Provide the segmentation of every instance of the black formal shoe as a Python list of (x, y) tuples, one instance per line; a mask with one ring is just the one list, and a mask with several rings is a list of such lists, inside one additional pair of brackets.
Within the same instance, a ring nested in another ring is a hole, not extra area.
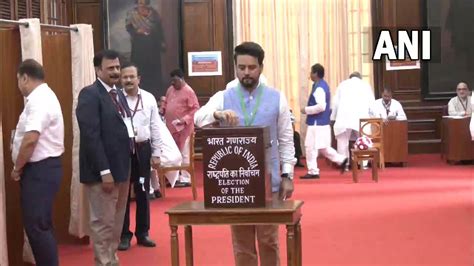
[(157, 189), (154, 193), (156, 199), (163, 197), (162, 196), (161, 192), (158, 190)]
[(300, 179), (318, 179), (321, 177), (318, 175), (307, 174), (303, 176), (300, 176)]
[(346, 170), (347, 169), (348, 171), (349, 167), (349, 162), (348, 158), (345, 158), (343, 162), (339, 165), (341, 174), (343, 174)]
[(124, 238), (122, 238), (120, 243), (118, 247), (118, 250), (121, 251), (125, 251), (129, 249), (130, 247), (130, 239)]
[(155, 199), (156, 197), (154, 193), (148, 193), (148, 199), (151, 200)]
[(190, 182), (186, 182), (176, 181), (176, 182), (174, 186), (174, 187), (178, 188), (189, 187), (191, 186), (191, 183)]
[(156, 245), (157, 244), (153, 241), (147, 236), (139, 238), (137, 238), (137, 244), (141, 246), (148, 247), (155, 247)]

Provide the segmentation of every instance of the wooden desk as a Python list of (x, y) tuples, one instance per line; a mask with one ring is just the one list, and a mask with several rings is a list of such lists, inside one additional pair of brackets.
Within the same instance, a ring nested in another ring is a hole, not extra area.
[(443, 117), (442, 120), (442, 156), (447, 162), (467, 160), (474, 160), (474, 143), (471, 139), (470, 130), (469, 128), (470, 118), (461, 118), (457, 119), (455, 118)]
[(192, 225), (244, 225), (267, 224), (282, 224), (286, 225), (287, 231), (287, 265), (296, 266), (302, 266), (302, 260), (301, 230), (300, 221), (302, 215), (301, 208), (304, 201), (292, 200), (286, 201), (278, 201), (270, 203), (266, 208), (247, 208), (225, 209), (205, 209), (203, 202), (192, 201), (179, 204), (166, 212), (169, 216), (169, 221), (171, 232), (171, 257), (173, 266), (179, 266), (178, 225), (184, 225), (185, 229), (185, 239), (186, 265), (189, 266), (193, 265)]
[(384, 155), (385, 163), (401, 163), (405, 166), (408, 161), (408, 138), (407, 121), (392, 120), (384, 125), (383, 133), (384, 133), (383, 139), (384, 143)]

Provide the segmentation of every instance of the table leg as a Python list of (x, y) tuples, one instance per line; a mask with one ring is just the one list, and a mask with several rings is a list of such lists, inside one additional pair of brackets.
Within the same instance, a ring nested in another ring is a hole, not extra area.
[(296, 238), (295, 245), (296, 243), (296, 265), (298, 266), (302, 266), (302, 240), (301, 225), (299, 220), (298, 223), (296, 225), (296, 230), (295, 234)]
[(296, 266), (296, 250), (295, 246), (296, 242), (295, 235), (295, 225), (288, 225), (286, 226), (287, 230), (287, 265), (292, 266)]
[(186, 265), (189, 266), (193, 266), (193, 250), (192, 233), (192, 229), (191, 225), (187, 225), (184, 227), (185, 231), (185, 243), (186, 261)]
[(172, 225), (170, 226), (171, 230), (171, 252), (172, 266), (179, 266), (179, 248), (178, 235), (178, 231), (177, 233), (178, 226)]

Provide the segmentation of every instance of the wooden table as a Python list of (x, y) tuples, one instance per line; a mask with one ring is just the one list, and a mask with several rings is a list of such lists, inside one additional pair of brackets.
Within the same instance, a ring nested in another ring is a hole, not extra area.
[(384, 124), (383, 134), (384, 133), (383, 139), (384, 145), (384, 157), (385, 163), (401, 163), (405, 166), (408, 161), (408, 138), (407, 121), (391, 120), (389, 122)]
[(173, 266), (179, 266), (178, 225), (184, 225), (185, 233), (185, 241), (186, 263), (187, 266), (193, 265), (192, 225), (244, 225), (267, 224), (281, 224), (286, 225), (287, 233), (287, 265), (296, 266), (302, 266), (302, 260), (301, 230), (300, 221), (302, 215), (301, 208), (303, 201), (295, 200), (289, 200), (285, 201), (279, 201), (269, 202), (265, 208), (206, 209), (203, 202), (193, 201), (181, 203), (165, 212), (169, 215), (169, 221), (171, 232), (171, 257)]
[(474, 143), (471, 139), (470, 130), (469, 128), (470, 118), (458, 118), (442, 117), (442, 128), (441, 132), (442, 144), (442, 157), (448, 162), (468, 160), (474, 160)]

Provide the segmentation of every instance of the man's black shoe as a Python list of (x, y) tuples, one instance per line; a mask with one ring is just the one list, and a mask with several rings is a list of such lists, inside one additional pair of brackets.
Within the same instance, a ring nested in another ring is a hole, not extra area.
[(347, 169), (349, 168), (349, 162), (348, 158), (345, 158), (343, 162), (339, 165), (340, 169), (340, 173), (343, 174), (346, 170)]
[(157, 198), (157, 199), (162, 197), (162, 195), (160, 191), (159, 190), (155, 190), (157, 191), (154, 191), (155, 198)]
[(118, 250), (121, 251), (125, 251), (129, 249), (130, 247), (130, 239), (124, 238), (122, 238), (120, 243), (118, 247)]
[(318, 179), (321, 177), (318, 175), (307, 174), (303, 176), (300, 176), (300, 179)]
[(141, 246), (148, 247), (155, 247), (156, 245), (157, 244), (153, 241), (147, 236), (139, 238), (137, 238), (137, 244)]
[(178, 188), (189, 187), (191, 186), (191, 183), (190, 182), (186, 182), (176, 181), (176, 182), (174, 186), (174, 187)]

